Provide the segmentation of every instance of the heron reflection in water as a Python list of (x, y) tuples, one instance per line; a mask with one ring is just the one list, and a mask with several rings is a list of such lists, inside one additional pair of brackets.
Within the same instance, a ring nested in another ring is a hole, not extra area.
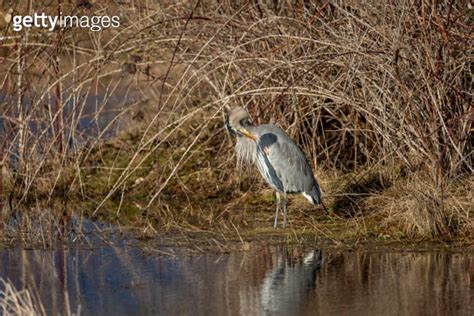
[(287, 219), (287, 206), (288, 202), (287, 193), (300, 193), (311, 203), (317, 205), (322, 204), (321, 193), (319, 185), (305, 156), (302, 151), (290, 137), (279, 127), (269, 124), (260, 125), (258, 126), (251, 123), (248, 111), (242, 107), (235, 107), (230, 112), (226, 120), (227, 127), (237, 138), (235, 149), (239, 160), (257, 164), (257, 168), (264, 179), (276, 192), (276, 206), (274, 224), (275, 229), (278, 224), (278, 215), (280, 207), (280, 194), (283, 193), (283, 198), (284, 202), (283, 207), (283, 227), (286, 227)]
[(322, 259), (322, 252), (318, 250), (307, 251), (300, 256), (289, 249), (287, 249), (279, 254), (277, 260), (276, 264), (272, 269), (268, 271), (260, 287), (260, 302), (265, 314), (276, 315), (294, 315), (301, 314), (308, 296), (311, 296), (316, 286), (317, 275), (321, 267)]

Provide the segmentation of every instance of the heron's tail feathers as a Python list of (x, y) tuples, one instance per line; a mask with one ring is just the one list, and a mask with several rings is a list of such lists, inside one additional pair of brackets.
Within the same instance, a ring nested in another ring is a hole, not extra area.
[(309, 200), (309, 202), (315, 205), (319, 205), (322, 203), (321, 192), (321, 191), (318, 184), (316, 183), (313, 187), (311, 191), (307, 192), (303, 192), (303, 196), (307, 199)]

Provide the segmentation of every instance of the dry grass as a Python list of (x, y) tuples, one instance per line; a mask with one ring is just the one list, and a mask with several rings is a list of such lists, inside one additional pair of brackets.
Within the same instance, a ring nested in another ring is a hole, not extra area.
[(472, 177), (461, 182), (453, 182), (447, 190), (448, 194), (443, 194), (428, 180), (415, 175), (404, 181), (399, 181), (389, 189), (380, 194), (371, 197), (366, 201), (369, 208), (387, 215), (383, 222), (384, 226), (401, 231), (409, 237), (418, 239), (423, 238), (428, 240), (442, 236), (446, 238), (453, 238), (461, 234), (468, 236), (472, 235), (473, 224), (472, 219), (472, 203), (474, 199), (473, 192), (473, 181)]
[[(407, 238), (450, 238), (469, 235), (473, 210), (469, 202), (474, 159), (472, 149), (472, 37), (469, 26), (473, 13), (466, 0), (450, 4), (408, 1), (355, 1), (277, 2), (273, 4), (196, 1), (173, 4), (96, 4), (80, 14), (121, 14), (122, 26), (117, 29), (96, 33), (71, 29), (48, 33), (32, 30), (18, 35), (6, 26), (1, 40), (3, 77), (1, 81), (3, 130), (0, 147), (2, 153), (4, 194), (11, 210), (35, 202), (74, 199), (89, 216), (101, 216), (113, 221), (131, 221), (140, 226), (173, 229), (236, 231), (234, 227), (244, 228), (265, 226), (269, 218), (270, 197), (260, 198), (253, 192), (262, 186), (245, 172), (235, 172), (231, 140), (223, 128), (224, 106), (240, 105), (248, 107), (256, 124), (273, 123), (281, 126), (301, 145), (322, 178), (323, 187), (337, 219), (358, 222), (363, 215), (383, 219), (384, 229), (397, 229)], [(75, 9), (72, 3), (62, 6), (63, 15)], [(14, 9), (21, 12), (38, 10), (20, 5)], [(125, 129), (131, 131), (109, 140), (109, 136)], [(315, 226), (310, 219), (298, 227)], [(56, 12), (57, 6), (53, 3), (47, 11)], [(301, 206), (301, 213), (312, 212)]]
[[(39, 295), (32, 294), (32, 292), (27, 289), (19, 290), (8, 280), (6, 281), (0, 278), (0, 314), (6, 316), (44, 316), (48, 315), (41, 301), (38, 299)], [(64, 315), (71, 316), (80, 315), (80, 307), (76, 313), (72, 313), (69, 306), (65, 306)]]
[(0, 283), (1, 292), (0, 290), (0, 310), (2, 315), (15, 315), (19, 316), (42, 315), (46, 315), (46, 312), (41, 304), (37, 304), (32, 296), (28, 290), (24, 290), (18, 291), (15, 287), (11, 282), (2, 280), (1, 278)]
[(10, 281), (5, 281), (2, 279), (0, 279), (0, 310), (2, 313), (2, 315), (46, 315), (46, 312), (41, 304), (37, 304), (28, 290), (24, 290), (18, 291), (15, 287)]

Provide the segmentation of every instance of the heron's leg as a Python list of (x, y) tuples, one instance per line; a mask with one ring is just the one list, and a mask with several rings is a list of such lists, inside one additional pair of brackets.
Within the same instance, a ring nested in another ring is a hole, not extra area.
[(276, 229), (278, 222), (278, 216), (280, 204), (280, 194), (277, 190), (276, 192), (276, 207), (274, 223), (274, 229)]
[(288, 192), (284, 191), (284, 222), (283, 226), (284, 228), (286, 227), (287, 219), (287, 206), (288, 202), (287, 193)]

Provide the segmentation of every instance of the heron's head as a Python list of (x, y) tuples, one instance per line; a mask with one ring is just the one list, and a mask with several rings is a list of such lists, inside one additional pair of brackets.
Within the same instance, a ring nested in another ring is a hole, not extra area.
[(227, 127), (232, 131), (238, 135), (247, 137), (255, 141), (258, 139), (251, 133), (250, 133), (246, 127), (252, 125), (249, 121), (249, 112), (244, 108), (239, 106), (232, 108), (228, 114), (227, 121)]

